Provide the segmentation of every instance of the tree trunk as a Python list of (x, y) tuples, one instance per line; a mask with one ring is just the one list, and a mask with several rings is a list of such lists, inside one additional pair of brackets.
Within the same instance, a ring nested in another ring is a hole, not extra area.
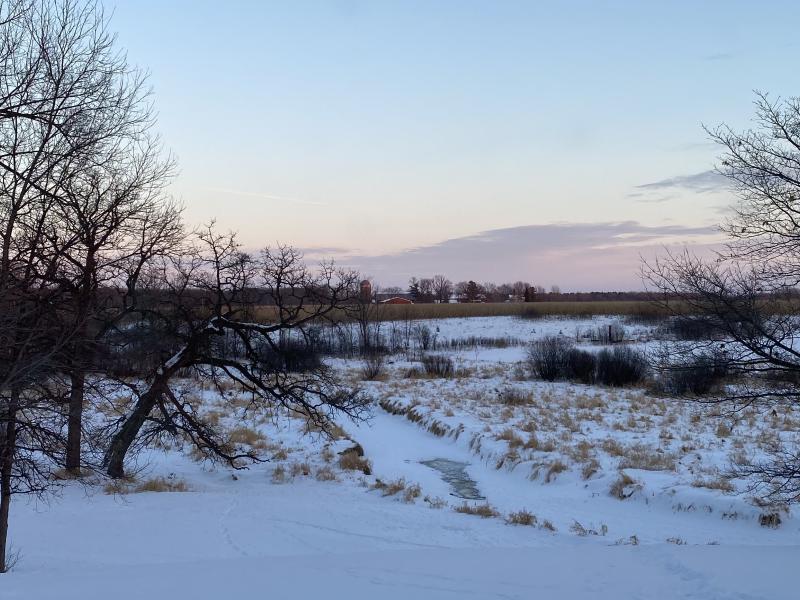
[(170, 376), (159, 375), (149, 389), (139, 398), (133, 411), (127, 418), (120, 429), (113, 438), (105, 455), (104, 462), (106, 469), (107, 475), (113, 478), (121, 478), (125, 476), (124, 469), (124, 460), (131, 446), (152, 410), (155, 406), (165, 389)]
[(4, 573), (8, 570), (7, 557), (7, 547), (8, 531), (12, 486), (12, 473), (16, 442), (16, 420), (18, 401), (18, 392), (12, 392), (9, 404), (3, 417), (4, 423), (0, 432), (0, 573)]
[(71, 385), (69, 405), (68, 424), (68, 429), (65, 466), (67, 471), (74, 475), (80, 475), (81, 457), (82, 421), (85, 380), (85, 372), (80, 368), (74, 370), (71, 376)]

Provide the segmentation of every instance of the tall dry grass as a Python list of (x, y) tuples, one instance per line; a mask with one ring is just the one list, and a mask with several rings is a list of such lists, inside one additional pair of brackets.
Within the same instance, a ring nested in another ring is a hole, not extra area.
[[(382, 305), (377, 316), (381, 321), (436, 319), (466, 317), (511, 316), (535, 318), (549, 316), (586, 317), (605, 315), (644, 317), (654, 317), (667, 316), (666, 310), (654, 303), (646, 301), (547, 301), (528, 303), (479, 303), (443, 304)], [(257, 320), (268, 321), (275, 319), (275, 307), (263, 306), (255, 310), (254, 316)], [(331, 320), (337, 322), (344, 322), (352, 320), (345, 310), (338, 310), (328, 315)]]

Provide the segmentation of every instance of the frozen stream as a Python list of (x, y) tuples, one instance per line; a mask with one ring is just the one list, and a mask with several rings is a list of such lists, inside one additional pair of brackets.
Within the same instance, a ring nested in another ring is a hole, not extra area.
[(484, 500), (485, 498), (479, 491), (476, 482), (469, 477), (466, 472), (467, 463), (441, 458), (436, 459), (420, 461), (420, 463), (437, 471), (441, 474), (442, 480), (449, 484), (452, 489), (451, 495), (468, 500)]

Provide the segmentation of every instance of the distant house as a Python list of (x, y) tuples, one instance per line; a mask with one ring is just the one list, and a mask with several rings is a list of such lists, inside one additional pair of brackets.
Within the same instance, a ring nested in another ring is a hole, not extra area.
[(411, 299), (398, 296), (379, 301), (382, 304), (400, 304), (409, 305), (415, 303)]
[[(375, 300), (378, 303), (405, 304), (414, 304), (414, 298), (412, 294), (400, 292), (378, 292), (374, 294)], [(403, 301), (401, 302), (387, 302), (390, 300), (396, 300), (398, 299)]]

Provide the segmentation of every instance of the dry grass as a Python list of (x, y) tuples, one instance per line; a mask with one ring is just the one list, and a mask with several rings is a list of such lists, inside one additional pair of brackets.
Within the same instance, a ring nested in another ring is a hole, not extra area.
[(332, 469), (326, 465), (317, 469), (316, 475), (315, 476), (317, 480), (322, 481), (336, 481), (336, 475)]
[(413, 484), (406, 487), (403, 493), (403, 498), (404, 502), (409, 503), (413, 503), (421, 494), (421, 487), (417, 484)]
[(173, 476), (167, 477), (160, 476), (148, 479), (137, 484), (132, 478), (115, 479), (104, 486), (105, 493), (110, 494), (122, 494), (152, 492), (185, 492), (190, 491), (190, 488), (184, 480)]
[[(459, 317), (515, 316), (526, 317), (542, 317), (551, 315), (581, 317), (616, 315), (658, 316), (665, 315), (664, 310), (655, 304), (645, 301), (547, 301), (528, 303), (489, 303), (382, 305), (378, 317), (381, 321), (454, 318)], [(254, 314), (257, 320), (268, 322), (275, 320), (275, 307), (265, 306), (257, 308)], [(351, 320), (351, 316), (343, 311), (328, 313), (327, 317), (335, 321), (344, 322)]]
[(496, 439), (506, 441), (510, 449), (518, 448), (524, 445), (525, 443), (520, 436), (516, 433), (514, 429), (509, 427), (497, 434)]
[(263, 450), (269, 448), (269, 443), (266, 437), (261, 433), (255, 429), (244, 426), (239, 426), (232, 429), (228, 432), (228, 436), (230, 444), (245, 445), (257, 450)]
[(555, 532), (558, 530), (556, 528), (550, 520), (546, 519), (542, 521), (540, 528), (548, 531)]
[(344, 470), (359, 471), (366, 475), (371, 475), (372, 471), (372, 466), (369, 460), (368, 460), (354, 452), (344, 452), (340, 457), (338, 463), (339, 467)]
[(290, 465), (290, 474), (293, 478), (301, 475), (306, 476), (310, 475), (311, 471), (311, 466), (306, 462), (295, 462)]
[(454, 507), (455, 511), (460, 513), (478, 516), (485, 518), (492, 518), (497, 517), (501, 514), (493, 507), (487, 503), (476, 505), (469, 505), (466, 501), (461, 505)]
[(570, 531), (575, 534), (582, 537), (590, 536), (605, 536), (608, 531), (608, 527), (602, 523), (599, 529), (595, 529), (591, 527), (584, 527), (581, 523), (576, 520), (575, 519), (570, 527)]
[(401, 478), (396, 480), (385, 482), (377, 478), (371, 488), (372, 489), (381, 491), (383, 496), (392, 496), (402, 491), (404, 491), (407, 485), (405, 479)]
[(725, 493), (732, 493), (735, 489), (731, 482), (727, 479), (723, 477), (718, 477), (714, 478), (706, 479), (699, 478), (694, 480), (691, 485), (694, 487), (712, 489), (721, 491)]
[(428, 504), (430, 508), (435, 509), (440, 509), (445, 507), (449, 504), (445, 499), (438, 497), (433, 497), (425, 496), (423, 501)]
[(524, 509), (518, 511), (509, 513), (506, 519), (506, 523), (514, 525), (535, 526), (538, 524), (538, 520), (535, 515)]
[(146, 492), (186, 492), (190, 489), (187, 483), (183, 479), (175, 478), (156, 477), (144, 481), (137, 485), (133, 491), (137, 493)]
[(284, 483), (287, 477), (286, 474), (286, 470), (283, 465), (278, 465), (273, 469), (272, 478), (273, 483)]
[(560, 460), (556, 459), (550, 463), (544, 479), (545, 483), (549, 483), (555, 479), (557, 475), (567, 470), (568, 469), (567, 465)]
[(676, 457), (672, 454), (657, 450), (642, 444), (636, 444), (628, 447), (624, 449), (622, 458), (619, 465), (619, 469), (638, 469), (652, 471), (674, 471), (676, 467)]
[(621, 500), (631, 497), (641, 486), (634, 479), (624, 472), (620, 472), (619, 478), (613, 482), (609, 490), (611, 496)]

